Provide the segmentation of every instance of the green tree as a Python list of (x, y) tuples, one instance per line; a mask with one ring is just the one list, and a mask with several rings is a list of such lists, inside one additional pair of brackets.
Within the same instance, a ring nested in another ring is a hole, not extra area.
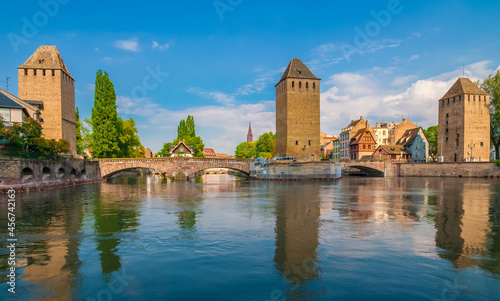
[(431, 126), (425, 130), (424, 129), (424, 133), (427, 138), (429, 142), (429, 154), (434, 160), (437, 156), (438, 142), (438, 127), (437, 125), (435, 126)]
[(80, 120), (79, 111), (78, 107), (76, 107), (75, 115), (76, 121), (76, 138), (77, 154), (83, 154), (84, 152), (84, 147), (82, 137), (82, 124)]
[(93, 157), (98, 158), (115, 158), (119, 156), (120, 150), (118, 146), (117, 123), (116, 96), (113, 84), (109, 78), (107, 72), (102, 73), (102, 70), (98, 70), (96, 75), (94, 104), (92, 110), (91, 118), (92, 130)]
[(27, 118), (22, 124), (15, 123), (10, 130), (3, 130), (3, 136), (7, 141), (6, 145), (11, 154), (12, 155), (18, 157), (39, 158), (52, 158), (60, 154), (69, 152), (69, 143), (65, 140), (54, 141), (46, 139), (42, 137), (42, 127), (38, 122), (31, 118)]
[(162, 149), (158, 154), (160, 156), (164, 156), (164, 157), (168, 156), (169, 152), (169, 148), (173, 145), (177, 145), (180, 140), (183, 140), (188, 146), (192, 146), (194, 148), (194, 152), (196, 157), (204, 157), (203, 152), (204, 144), (202, 139), (198, 136), (196, 136), (195, 127), (194, 117), (189, 115), (186, 120), (181, 120), (177, 129), (177, 137), (173, 142), (169, 143), (165, 143)]
[(119, 139), (118, 144), (120, 151), (120, 157), (125, 158), (137, 158), (144, 157), (144, 148), (141, 143), (138, 134), (138, 132), (135, 121), (131, 118), (127, 120), (125, 120), (119, 116), (117, 119), (117, 130)]
[(91, 121), (90, 119), (86, 117), (81, 124), (82, 143), (84, 150), (89, 150), (92, 154), (93, 150), (92, 131), (91, 132), (92, 126)]
[(245, 158), (243, 159), (253, 158), (257, 156), (255, 142), (242, 142), (236, 147), (235, 154), (236, 158)]
[(260, 135), (258, 140), (256, 143), (256, 153), (257, 153), (259, 157), (273, 157), (275, 154), (275, 145), (276, 135), (271, 132), (270, 132)]
[(491, 143), (495, 150), (495, 158), (496, 160), (500, 159), (500, 70), (495, 73), (496, 74), (491, 74), (488, 78), (484, 80), (480, 86), (486, 92), (490, 95), (490, 116), (491, 120), (490, 131)]

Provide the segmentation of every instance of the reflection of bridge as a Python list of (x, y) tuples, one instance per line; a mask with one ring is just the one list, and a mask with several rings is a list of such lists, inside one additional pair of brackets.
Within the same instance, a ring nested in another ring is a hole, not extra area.
[[(338, 162), (337, 164), (341, 166), (342, 170), (349, 168), (354, 168), (364, 172), (369, 175), (378, 176), (392, 176), (392, 170), (390, 162), (382, 161), (371, 162), (367, 161), (351, 161), (349, 162)], [(390, 166), (386, 166), (387, 163)]]
[(192, 178), (202, 171), (207, 169), (220, 168), (226, 168), (236, 170), (248, 175), (250, 171), (250, 162), (253, 160), (243, 159), (220, 159), (198, 158), (192, 158), (177, 157), (173, 158), (145, 158), (123, 159), (98, 159), (102, 177), (109, 177), (121, 171), (136, 168), (146, 168), (156, 170), (164, 173), (170, 176)]

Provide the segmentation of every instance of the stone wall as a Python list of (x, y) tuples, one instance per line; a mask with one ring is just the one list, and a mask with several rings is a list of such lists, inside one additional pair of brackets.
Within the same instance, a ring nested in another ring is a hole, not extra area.
[(56, 187), (97, 181), (101, 181), (102, 179), (98, 162), (74, 159), (44, 160), (12, 159), (0, 159), (0, 191), (12, 188), (18, 188), (32, 190), (37, 190), (41, 188)]
[(500, 177), (500, 169), (495, 163), (487, 162), (455, 163), (449, 162), (443, 163), (395, 163), (391, 165), (392, 176), (409, 177), (489, 177)]

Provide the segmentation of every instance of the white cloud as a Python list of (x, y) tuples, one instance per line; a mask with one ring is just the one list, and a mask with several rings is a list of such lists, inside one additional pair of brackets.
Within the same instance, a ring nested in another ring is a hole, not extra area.
[(416, 54), (413, 55), (412, 54), (408, 60), (410, 61), (417, 60), (421, 57), (418, 55), (414, 55)]
[(137, 52), (139, 51), (138, 42), (138, 38), (132, 38), (128, 40), (118, 40), (114, 42), (114, 46), (120, 49), (126, 50), (128, 51)]
[(97, 47), (96, 47), (93, 49), (97, 52), (99, 52), (101, 50)]
[[(356, 73), (345, 73), (333, 75), (325, 83), (326, 91), (321, 94), (321, 130), (327, 134), (338, 135), (343, 127), (347, 126), (351, 120), (358, 119), (361, 115), (369, 119), (371, 124), (384, 121), (397, 121), (399, 116), (409, 117), (409, 120), (421, 126), (426, 127), (437, 124), (438, 106), (438, 101), (462, 74), (462, 68), (453, 71), (441, 74), (432, 78), (416, 80), (414, 75), (399, 77), (393, 80), (392, 84), (397, 86), (402, 85), (402, 89), (394, 90), (389, 86), (383, 84), (379, 73), (370, 72)], [(483, 61), (469, 65), (465, 67), (467, 77), (474, 81), (487, 76), (493, 72), (488, 66), (489, 62)]]
[(212, 99), (222, 104), (229, 105), (235, 102), (235, 99), (233, 94), (226, 93), (218, 91), (210, 91), (204, 90), (196, 87), (192, 87), (185, 90), (189, 93), (196, 94), (206, 98)]
[(416, 75), (409, 75), (407, 76), (396, 77), (391, 83), (393, 86), (401, 86), (406, 84), (410, 81), (416, 78)]
[(169, 42), (163, 44), (159, 44), (157, 41), (153, 41), (152, 44), (152, 48), (155, 49), (160, 49), (158, 50), (163, 51), (169, 49), (173, 45), (173, 41), (169, 41)]

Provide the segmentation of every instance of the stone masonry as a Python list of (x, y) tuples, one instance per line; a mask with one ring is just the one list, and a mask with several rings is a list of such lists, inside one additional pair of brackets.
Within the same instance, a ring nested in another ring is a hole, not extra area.
[(320, 160), (321, 156), (320, 133), (320, 79), (315, 76), (300, 59), (292, 59), (278, 84), (275, 86), (276, 92), (276, 156), (281, 157), (295, 157), (300, 161), (315, 161)]
[(70, 145), (70, 154), (76, 154), (76, 135), (75, 112), (75, 91), (74, 80), (65, 65), (56, 47), (57, 46), (40, 46), (30, 58), (25, 63), (18, 67), (18, 98), (30, 101), (43, 101), (43, 108), (41, 111), (42, 125), (45, 138), (58, 140), (63, 139), (68, 141)]

